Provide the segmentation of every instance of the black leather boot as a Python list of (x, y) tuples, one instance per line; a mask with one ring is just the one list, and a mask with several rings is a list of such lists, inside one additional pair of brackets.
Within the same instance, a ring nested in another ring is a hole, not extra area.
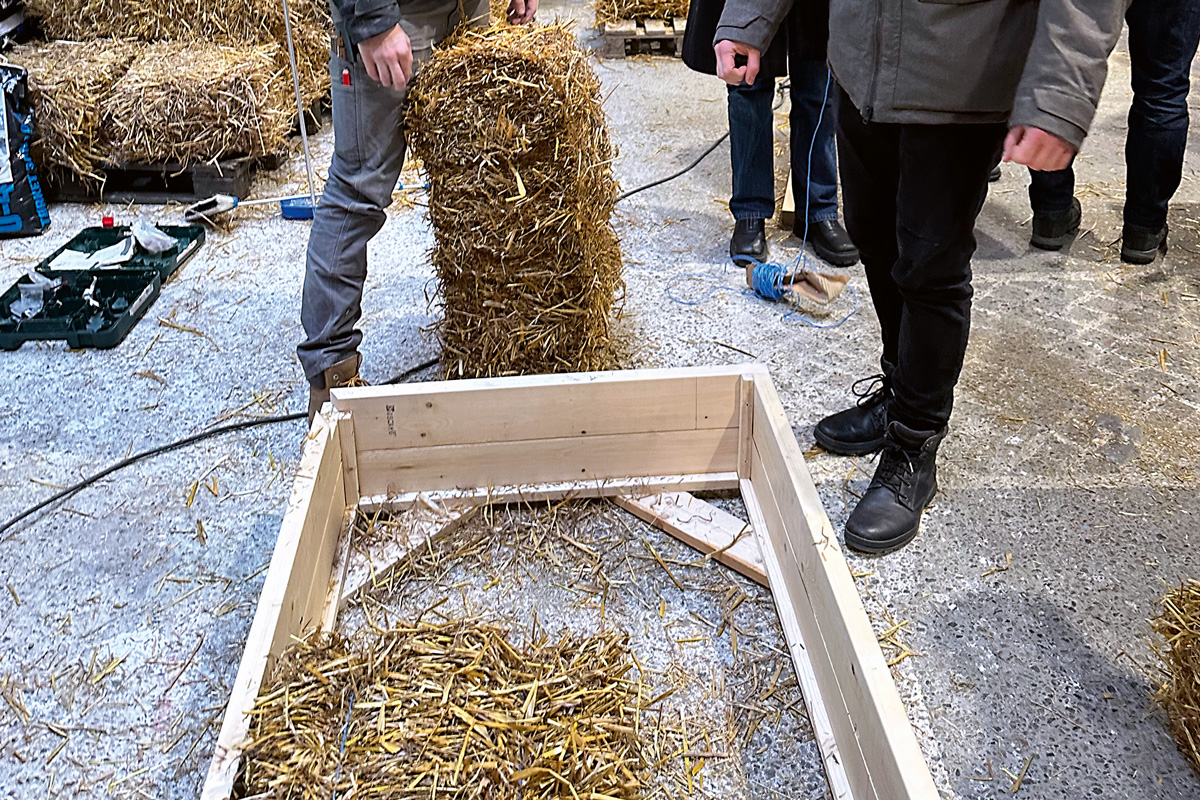
[(845, 541), (847, 546), (859, 552), (876, 555), (891, 552), (905, 546), (917, 535), (923, 510), (931, 503), (937, 491), (936, 470), (936, 452), (947, 431), (929, 432), (914, 431), (895, 420), (888, 425), (886, 442), (870, 486), (846, 522)]
[(1032, 226), (1031, 245), (1042, 250), (1053, 251), (1061, 250), (1078, 230), (1081, 222), (1081, 205), (1077, 199), (1072, 198), (1072, 208), (1051, 214), (1034, 214)]
[(1121, 260), (1127, 263), (1138, 264), (1148, 264), (1153, 262), (1159, 253), (1166, 255), (1167, 249), (1167, 241), (1168, 229), (1166, 224), (1159, 232), (1149, 232), (1127, 227), (1123, 228), (1121, 255)]
[(875, 452), (885, 444), (887, 425), (887, 401), (891, 395), (890, 381), (882, 374), (858, 380), (852, 385), (852, 391), (859, 399), (855, 406), (825, 417), (816, 424), (814, 431), (814, 440), (826, 451), (840, 455), (864, 455)]
[(765, 263), (768, 256), (768, 247), (765, 235), (765, 221), (761, 219), (735, 220), (734, 230), (731, 237), (729, 250), (731, 258), (735, 260), (751, 259)]
[(805, 236), (818, 256), (830, 264), (843, 267), (851, 266), (859, 261), (859, 251), (838, 219), (809, 223), (806, 231), (802, 220), (796, 220), (792, 231), (800, 236)]

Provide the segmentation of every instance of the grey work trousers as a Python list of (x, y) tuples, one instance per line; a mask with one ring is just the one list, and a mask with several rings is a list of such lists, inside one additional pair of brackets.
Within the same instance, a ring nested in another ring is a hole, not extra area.
[[(332, 111), (335, 145), (326, 184), (315, 212), (308, 245), (301, 314), (305, 338), (296, 350), (307, 380), (317, 389), (324, 388), (324, 370), (356, 354), (363, 335), (356, 327), (361, 315), (361, 300), (367, 273), (367, 244), (382, 228), (404, 162), (406, 146), (402, 123), (404, 94), (370, 79), (360, 59), (350, 62), (331, 52)], [(432, 53), (432, 48), (458, 26), (464, 12), (474, 25), (488, 22), (487, 0), (407, 0), (401, 3), (401, 25), (411, 40), (415, 71)]]

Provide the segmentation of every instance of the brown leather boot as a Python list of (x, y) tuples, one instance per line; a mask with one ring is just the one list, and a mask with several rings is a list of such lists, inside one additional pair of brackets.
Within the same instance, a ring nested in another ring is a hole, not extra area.
[(350, 357), (326, 369), (323, 374), (325, 387), (321, 389), (314, 387), (310, 384), (310, 389), (308, 409), (308, 421), (310, 426), (323, 405), (330, 400), (330, 389), (348, 386), (358, 378), (359, 367), (361, 363), (361, 355), (356, 353)]

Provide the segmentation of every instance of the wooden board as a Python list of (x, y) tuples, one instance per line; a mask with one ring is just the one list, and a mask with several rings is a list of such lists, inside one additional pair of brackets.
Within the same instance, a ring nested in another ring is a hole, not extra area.
[(239, 747), (245, 738), (249, 725), (247, 714), (252, 707), (271, 662), (294, 638), (309, 630), (322, 615), (342, 526), (348, 523), (338, 426), (318, 418), (309, 434), (282, 525), (218, 737), (201, 800), (224, 800), (231, 795), (240, 757)]
[(796, 206), (793, 185), (793, 174), (789, 171), (784, 198), (782, 203), (779, 216), (779, 226), (784, 229), (789, 231), (793, 229), (795, 221), (795, 212)]
[(399, 394), (394, 386), (338, 388), (330, 392), (334, 410), (354, 417), (356, 448), (359, 453), (404, 448), (663, 431), (736, 428), (740, 421), (732, 409), (745, 366), (688, 370), (649, 370), (528, 377), (517, 379), (480, 379), (412, 384)]
[(50, 199), (61, 202), (96, 202), (101, 200), (112, 203), (159, 204), (170, 202), (193, 202), (218, 194), (226, 194), (241, 198), (249, 197), (251, 178), (261, 159), (242, 158), (220, 161), (215, 164), (201, 163), (187, 166), (177, 163), (110, 165), (101, 167), (105, 180), (102, 186), (81, 180), (73, 174), (57, 172), (46, 183)]
[(470, 518), (479, 507), (477, 504), (459, 508), (413, 509), (407, 512), (409, 518), (396, 538), (378, 542), (368, 547), (358, 548), (351, 543), (349, 550), (347, 571), (336, 602), (339, 612), (362, 590), (385, 580), (394, 567), (413, 551), (424, 546), (430, 540), (455, 530)]
[(371, 495), (361, 497), (359, 508), (368, 514), (380, 509), (395, 511), (410, 508), (423, 499), (450, 505), (466, 503), (479, 504), (531, 503), (572, 499), (612, 497), (630, 493), (641, 495), (662, 491), (719, 491), (739, 488), (739, 475), (735, 472), (724, 473), (667, 475), (592, 481), (563, 481), (531, 484)]
[[(856, 800), (921, 800), (939, 797), (831, 525), (822, 507), (777, 394), (771, 382), (757, 380), (752, 434), (753, 448), (750, 482), (767, 527), (760, 539), (779, 615), (794, 615), (804, 639), (800, 645), (808, 654), (833, 726), (842, 763)], [(775, 563), (779, 577), (770, 574)]]
[(544, 483), (572, 475), (587, 482), (666, 474), (674, 467), (686, 474), (736, 472), (738, 449), (737, 428), (557, 438), (359, 452), (359, 490), (367, 496), (397, 494), (411, 491)]
[(618, 495), (612, 498), (614, 503), (706, 555), (714, 554), (714, 559), (762, 585), (769, 586), (761, 551), (748, 523), (717, 507), (686, 492), (661, 492), (642, 496)]

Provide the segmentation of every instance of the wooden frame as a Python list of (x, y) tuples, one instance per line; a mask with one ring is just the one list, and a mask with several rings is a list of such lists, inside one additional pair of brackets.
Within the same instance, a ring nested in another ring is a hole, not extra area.
[(938, 795), (895, 686), (767, 369), (755, 366), (645, 370), (338, 389), (311, 429), (202, 793), (204, 800), (230, 798), (251, 708), (270, 663), (294, 638), (335, 622), (347, 571), (349, 527), (355, 508), (427, 506), (440, 512), (456, 503), (536, 501), (573, 496), (613, 497), (671, 531), (669, 515), (654, 506), (655, 493), (739, 488), (761, 553), (729, 547), (716, 555), (746, 574), (766, 572), (834, 797), (856, 800), (934, 800)]

